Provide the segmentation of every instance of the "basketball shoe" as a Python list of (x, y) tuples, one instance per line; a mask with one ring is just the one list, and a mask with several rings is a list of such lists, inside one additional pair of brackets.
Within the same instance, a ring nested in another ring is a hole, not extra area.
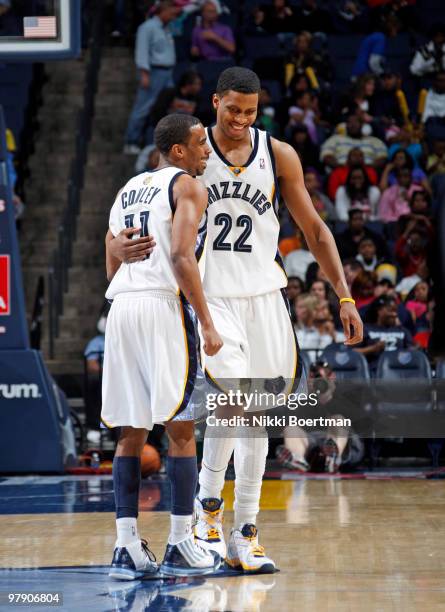
[(216, 552), (207, 550), (201, 547), (195, 540), (194, 536), (190, 535), (188, 538), (176, 544), (167, 544), (165, 555), (162, 563), (160, 569), (161, 574), (169, 576), (179, 576), (200, 575), (212, 573), (219, 569), (221, 562), (221, 558)]
[(158, 566), (155, 558), (153, 554), (149, 549), (146, 540), (139, 540), (127, 545), (124, 547), (115, 547), (109, 577), (120, 580), (134, 580), (144, 576), (157, 574)]
[(258, 531), (255, 525), (246, 523), (239, 529), (232, 530), (227, 550), (226, 562), (230, 567), (239, 571), (245, 574), (266, 573), (275, 573), (275, 563), (265, 555), (264, 547), (258, 544)]
[(283, 445), (279, 445), (276, 449), (276, 457), (279, 464), (288, 469), (291, 469), (303, 473), (309, 471), (309, 465), (305, 459), (300, 459), (296, 458), (294, 454), (287, 448)]
[(226, 548), (222, 524), (223, 520), (224, 503), (222, 499), (216, 498), (207, 498), (200, 500), (197, 496), (195, 499), (195, 510), (194, 508), (195, 520), (194, 533), (199, 545), (208, 550), (216, 551), (223, 560), (225, 558), (227, 549)]

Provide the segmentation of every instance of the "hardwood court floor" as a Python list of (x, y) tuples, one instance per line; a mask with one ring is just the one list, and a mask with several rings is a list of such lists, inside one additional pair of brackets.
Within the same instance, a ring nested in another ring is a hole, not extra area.
[[(282, 571), (272, 576), (209, 578), (199, 586), (182, 589), (179, 595), (188, 602), (185, 610), (248, 612), (281, 611), (351, 611), (412, 611), (427, 612), (445, 609), (445, 494), (443, 481), (437, 480), (320, 480), (264, 481), (262, 505), (264, 509), (259, 523), (261, 540)], [(0, 568), (13, 568), (53, 566), (104, 565), (109, 563), (114, 541), (114, 516), (111, 512), (89, 513), (21, 514), (0, 516)], [(147, 538), (158, 559), (162, 558), (168, 526), (168, 512), (153, 511), (140, 513), (140, 533)], [(232, 517), (233, 483), (228, 483), (224, 494), (226, 501), (226, 529), (230, 528)]]

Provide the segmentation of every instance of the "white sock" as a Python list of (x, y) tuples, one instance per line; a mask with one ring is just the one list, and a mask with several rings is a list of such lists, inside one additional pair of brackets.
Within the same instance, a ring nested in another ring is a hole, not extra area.
[(252, 435), (248, 437), (241, 437), (236, 439), (234, 455), (235, 471), (235, 499), (234, 508), (235, 514), (234, 525), (238, 528), (246, 523), (251, 523), (256, 524), (256, 520), (259, 509), (262, 481), (264, 474), (266, 461), (268, 450), (268, 437), (264, 430), (257, 428), (251, 428), (248, 433)]
[(235, 438), (231, 436), (229, 437), (219, 437), (217, 438), (205, 436), (204, 442), (202, 466), (199, 476), (199, 485), (200, 483), (199, 497), (200, 501), (206, 498), (220, 498), (222, 489), (223, 489), (226, 470), (235, 446)]
[(126, 517), (122, 518), (116, 519), (117, 538), (117, 547), (124, 547), (140, 539), (138, 534), (137, 525), (137, 519), (132, 517)]
[(192, 515), (176, 515), (170, 514), (170, 524), (171, 524), (169, 537), (168, 538), (168, 543), (173, 545), (178, 543), (186, 539), (191, 535), (192, 531)]

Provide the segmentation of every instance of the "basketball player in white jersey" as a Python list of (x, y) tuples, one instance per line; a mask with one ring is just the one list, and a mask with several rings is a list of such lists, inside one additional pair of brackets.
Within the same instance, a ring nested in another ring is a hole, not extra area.
[(166, 116), (155, 129), (155, 141), (161, 155), (158, 169), (133, 177), (118, 194), (110, 214), (110, 230), (115, 236), (124, 228), (136, 227), (142, 237), (151, 233), (157, 236), (157, 248), (141, 262), (118, 264), (107, 254), (107, 275), (113, 276), (105, 297), (113, 301), (108, 318), (104, 352), (102, 421), (109, 427), (120, 427), (121, 431), (113, 465), (113, 473), (116, 507), (117, 540), (109, 576), (118, 579), (130, 580), (158, 571), (144, 540), (140, 540), (137, 530), (138, 500), (140, 480), (140, 455), (149, 430), (157, 423), (165, 424), (169, 442), (167, 469), (172, 493), (171, 528), (161, 573), (175, 576), (211, 573), (219, 566), (220, 556), (197, 545), (192, 530), (192, 514), (197, 481), (197, 468), (193, 418), (189, 400), (194, 388), (198, 361), (195, 329), (189, 303), (193, 308), (201, 325), (205, 354), (215, 355), (223, 344), (214, 326), (203, 294), (198, 261), (205, 236), (199, 233), (199, 225), (207, 205), (207, 193), (204, 187), (190, 175), (203, 174), (209, 154), (205, 131), (198, 119), (183, 114)]
[[(283, 291), (287, 284), (278, 250), (279, 224), (277, 213), (280, 192), (294, 220), (305, 234), (308, 245), (333, 287), (341, 303), (340, 310), (347, 346), (359, 343), (363, 335), (362, 324), (349, 291), (333, 236), (315, 210), (304, 185), (301, 163), (292, 147), (253, 127), (257, 113), (260, 83), (256, 74), (245, 68), (236, 67), (225, 70), (220, 76), (213, 102), (217, 117), (216, 125), (206, 130), (212, 151), (202, 179), (208, 189), (206, 269), (203, 284), (210, 311), (224, 342), (223, 348), (217, 355), (205, 358), (206, 375), (218, 383), (227, 379), (283, 378), (297, 383), (302, 371), (295, 337)], [(199, 541), (225, 558), (229, 565), (245, 573), (272, 572), (276, 566), (259, 544), (256, 522), (269, 441), (264, 432), (251, 430), (247, 436), (206, 437), (199, 481), (200, 489), (196, 504), (197, 523), (194, 532)], [(233, 452), (235, 468), (235, 520), (227, 547), (222, 528), (223, 501), (221, 497), (225, 473)], [(108, 246), (115, 257), (122, 261), (137, 259), (152, 247), (149, 237), (133, 245), (122, 232), (116, 240), (108, 235)]]

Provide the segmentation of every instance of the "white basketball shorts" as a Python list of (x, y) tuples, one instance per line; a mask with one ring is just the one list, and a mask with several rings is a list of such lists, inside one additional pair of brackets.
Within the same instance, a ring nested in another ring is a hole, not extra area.
[(163, 423), (173, 419), (192, 419), (189, 408), (189, 400), (194, 388), (198, 363), (197, 339), (193, 313), (190, 306), (172, 294), (152, 291), (143, 294), (135, 293), (120, 293), (112, 303), (106, 325), (102, 391), (102, 421), (107, 427), (128, 426), (150, 430), (157, 423)]
[(207, 379), (224, 390), (223, 379), (274, 379), (280, 377), (286, 379), (286, 392), (295, 391), (301, 379), (302, 369), (298, 345), (290, 316), (289, 305), (284, 290), (278, 290), (258, 296), (243, 298), (208, 298), (208, 304), (216, 329), (221, 336), (224, 344), (221, 350), (213, 357), (202, 355)]

